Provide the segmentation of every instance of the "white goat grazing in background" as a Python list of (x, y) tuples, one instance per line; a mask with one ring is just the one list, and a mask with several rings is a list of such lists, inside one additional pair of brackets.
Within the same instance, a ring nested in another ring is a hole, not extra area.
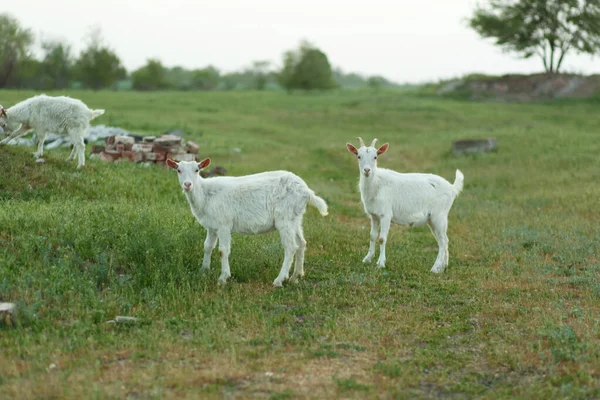
[(85, 144), (84, 139), (89, 129), (89, 122), (93, 119), (104, 114), (104, 110), (91, 110), (80, 100), (63, 96), (53, 97), (42, 94), (23, 101), (7, 109), (0, 106), (0, 126), (7, 136), (0, 143), (5, 144), (12, 140), (23, 136), (34, 129), (38, 135), (38, 149), (34, 155), (37, 159), (43, 155), (44, 141), (48, 133), (52, 133), (69, 136), (73, 144), (73, 149), (67, 161), (72, 161), (77, 153), (78, 159), (78, 169), (85, 165)]
[(302, 222), (307, 203), (316, 207), (323, 216), (328, 214), (326, 203), (311, 190), (301, 178), (288, 171), (273, 171), (238, 177), (216, 177), (205, 179), (201, 177), (199, 172), (210, 164), (210, 159), (206, 158), (199, 163), (182, 161), (178, 163), (170, 159), (166, 160), (169, 167), (177, 170), (180, 184), (190, 205), (192, 213), (200, 224), (207, 229), (207, 235), (204, 245), (203, 271), (210, 269), (210, 257), (218, 238), (221, 261), (221, 272), (219, 283), (224, 284), (231, 275), (229, 261), (231, 233), (257, 234), (278, 230), (284, 247), (284, 259), (281, 271), (272, 284), (280, 288), (284, 280), (288, 278), (292, 261), (295, 257), (294, 271), (290, 281), (294, 283), (304, 275), (304, 256), (306, 245), (302, 229)]
[(365, 146), (363, 141), (359, 136), (360, 144), (359, 150), (350, 143), (346, 144), (348, 150), (358, 157), (360, 176), (359, 187), (364, 208), (371, 221), (370, 242), (369, 252), (362, 262), (370, 262), (375, 253), (375, 243), (379, 236), (380, 248), (380, 255), (376, 265), (380, 268), (385, 267), (386, 258), (385, 249), (391, 222), (411, 226), (417, 226), (428, 224), (438, 243), (439, 249), (437, 258), (431, 270), (435, 273), (443, 272), (449, 261), (447, 229), (448, 223), (448, 214), (455, 199), (462, 190), (464, 178), (463, 174), (457, 169), (454, 185), (438, 175), (414, 173), (399, 173), (392, 170), (377, 167), (377, 157), (388, 150), (388, 142), (377, 149), (374, 147), (377, 140), (375, 138), (369, 147)]

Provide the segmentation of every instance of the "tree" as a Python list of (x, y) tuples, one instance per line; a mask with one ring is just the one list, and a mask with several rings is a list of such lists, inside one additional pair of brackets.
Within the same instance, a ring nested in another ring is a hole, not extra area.
[(191, 88), (197, 90), (212, 90), (216, 89), (219, 83), (220, 75), (219, 70), (212, 66), (209, 66), (202, 69), (195, 70), (192, 77)]
[(153, 59), (149, 59), (146, 65), (140, 68), (132, 73), (132, 80), (133, 88), (137, 90), (154, 90), (166, 88), (165, 72), (165, 68), (159, 60)]
[(380, 76), (372, 76), (367, 79), (367, 85), (372, 89), (378, 90), (384, 86), (388, 85), (388, 83), (386, 79)]
[(60, 41), (51, 41), (43, 41), (41, 45), (44, 55), (41, 65), (41, 71), (44, 81), (44, 89), (63, 89), (68, 87), (71, 77), (74, 62), (71, 51), (71, 47), (67, 44)]
[(488, 8), (478, 7), (468, 22), (470, 26), (484, 38), (494, 38), (496, 45), (500, 46), (506, 51), (520, 53), (525, 59), (537, 55), (542, 60), (546, 72), (559, 72), (566, 54), (571, 52), (580, 53), (594, 54), (600, 51), (600, 0), (491, 0)]
[(28, 58), (33, 42), (33, 35), (30, 30), (22, 27), (17, 19), (6, 13), (1, 13), (0, 19), (0, 87), (6, 87), (18, 68), (20, 63), (24, 62)]
[(82, 51), (76, 65), (79, 77), (84, 86), (97, 90), (114, 85), (118, 79), (123, 79), (126, 75), (126, 71), (122, 66), (119, 57), (110, 49), (103, 45), (100, 30), (95, 27), (88, 36), (88, 44), (86, 49)]
[(336, 86), (332, 76), (332, 69), (326, 54), (308, 42), (302, 42), (297, 50), (285, 52), (283, 56), (283, 66), (278, 75), (278, 79), (281, 86), (290, 91), (295, 89), (310, 90), (321, 89), (319, 90), (330, 89)]
[(252, 79), (254, 82), (254, 88), (258, 90), (264, 90), (269, 80), (270, 72), (269, 70), (271, 62), (267, 61), (254, 61), (250, 67), (245, 72), (252, 77)]

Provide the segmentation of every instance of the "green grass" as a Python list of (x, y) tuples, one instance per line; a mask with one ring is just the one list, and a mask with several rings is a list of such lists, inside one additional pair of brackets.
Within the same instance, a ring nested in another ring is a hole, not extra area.
[[(271, 398), (434, 398), (450, 396), (491, 398), (591, 398), (600, 396), (600, 277), (599, 246), (600, 151), (598, 103), (581, 101), (544, 104), (491, 104), (438, 99), (408, 92), (347, 91), (327, 94), (290, 96), (280, 93), (150, 93), (72, 92), (93, 108), (106, 108), (107, 114), (94, 122), (154, 135), (178, 126), (201, 145), (201, 152), (234, 176), (274, 169), (292, 169), (329, 203), (330, 215), (324, 218), (311, 208), (305, 216), (306, 276), (299, 284), (276, 289), (270, 285), (280, 269), (283, 253), (278, 235), (234, 236), (230, 258), (232, 278), (224, 288), (217, 285), (219, 259), (215, 251), (209, 275), (199, 274), (205, 231), (195, 221), (172, 171), (123, 162), (114, 164), (88, 159), (82, 171), (66, 161), (67, 149), (48, 150), (45, 164), (35, 164), (31, 148), (0, 146), (0, 300), (18, 303), (19, 313), (16, 326), (0, 326), (0, 398), (221, 398), (225, 396)], [(449, 215), (450, 263), (446, 273), (437, 276), (429, 272), (437, 253), (435, 240), (427, 228), (392, 227), (384, 272), (361, 262), (367, 250), (369, 224), (359, 201), (356, 161), (344, 146), (358, 136), (392, 144), (379, 165), (402, 171), (432, 172), (453, 180), (456, 167), (465, 173), (465, 188)], [(450, 152), (453, 139), (492, 136), (498, 139), (499, 152), (455, 159)], [(9, 106), (33, 93), (1, 91), (0, 103)], [(141, 323), (131, 326), (107, 325), (117, 314), (139, 317)]]

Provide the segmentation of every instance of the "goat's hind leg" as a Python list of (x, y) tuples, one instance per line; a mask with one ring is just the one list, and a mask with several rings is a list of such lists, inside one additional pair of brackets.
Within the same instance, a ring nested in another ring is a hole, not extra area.
[(297, 283), (298, 279), (304, 276), (304, 257), (306, 246), (306, 241), (303, 235), (302, 229), (301, 222), (300, 223), (296, 230), (296, 243), (298, 247), (295, 256), (294, 267), (294, 271), (290, 280), (291, 283)]
[(428, 224), (437, 241), (439, 249), (436, 260), (430, 272), (439, 273), (443, 272), (448, 263), (448, 249), (447, 224), (448, 226), (447, 216), (439, 216), (441, 217), (431, 218)]
[(71, 154), (67, 160), (68, 161), (74, 158), (76, 153), (78, 158), (78, 163), (77, 168), (82, 168), (85, 164), (85, 143), (84, 138), (87, 128), (76, 127), (68, 130), (68, 134), (74, 146)]
[(231, 233), (229, 230), (222, 230), (218, 232), (219, 249), (219, 253), (221, 257), (221, 274), (218, 279), (219, 284), (225, 284), (227, 280), (231, 275), (228, 257), (230, 253)]
[(294, 256), (299, 247), (296, 241), (296, 232), (292, 226), (286, 226), (282, 228), (278, 228), (281, 238), (284, 249), (284, 259), (282, 267), (278, 276), (274, 281), (273, 285), (277, 287), (283, 287), (283, 282), (289, 275), (289, 273)]

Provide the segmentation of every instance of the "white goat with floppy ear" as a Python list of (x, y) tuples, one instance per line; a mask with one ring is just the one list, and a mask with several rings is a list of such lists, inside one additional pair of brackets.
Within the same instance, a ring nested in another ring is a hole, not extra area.
[(221, 261), (221, 272), (219, 283), (224, 284), (231, 274), (229, 263), (231, 232), (255, 234), (278, 230), (284, 247), (284, 260), (280, 273), (272, 285), (281, 287), (284, 280), (288, 278), (291, 265), (294, 260), (294, 271), (290, 281), (295, 282), (304, 275), (304, 256), (306, 245), (302, 229), (302, 222), (307, 204), (315, 206), (323, 217), (328, 214), (326, 202), (316, 195), (301, 178), (288, 171), (273, 171), (238, 177), (218, 177), (203, 179), (198, 172), (210, 164), (210, 159), (206, 158), (199, 163), (182, 161), (178, 163), (168, 158), (167, 165), (178, 172), (179, 182), (189, 203), (193, 214), (201, 225), (207, 229), (207, 235), (204, 245), (204, 255), (202, 271), (210, 268), (210, 257), (218, 238)]
[(378, 139), (374, 139), (370, 146), (365, 146), (362, 139), (358, 138), (361, 145), (358, 149), (350, 143), (346, 144), (348, 151), (357, 156), (360, 174), (359, 188), (365, 211), (371, 220), (370, 243), (369, 250), (362, 262), (370, 262), (375, 253), (375, 244), (378, 237), (380, 245), (380, 255), (376, 265), (380, 268), (385, 267), (386, 257), (385, 248), (391, 222), (411, 226), (417, 226), (428, 224), (438, 243), (439, 249), (437, 258), (431, 270), (435, 273), (443, 272), (448, 263), (448, 239), (447, 235), (448, 215), (455, 199), (462, 190), (464, 178), (463, 174), (457, 169), (454, 185), (438, 175), (414, 173), (400, 173), (387, 169), (377, 167), (377, 157), (386, 152), (389, 147), (387, 143), (378, 148), (373, 147)]

